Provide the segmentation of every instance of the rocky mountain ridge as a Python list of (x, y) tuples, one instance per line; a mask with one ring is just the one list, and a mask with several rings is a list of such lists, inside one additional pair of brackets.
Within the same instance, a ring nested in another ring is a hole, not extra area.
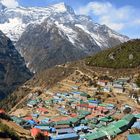
[(13, 45), (10, 39), (8, 38), (0, 31), (0, 99), (2, 99), (8, 95), (10, 93), (17, 87), (23, 83), (30, 78), (31, 78), (32, 75), (27, 67), (26, 67), (24, 59), (23, 59)]
[(30, 7), (24, 8), (26, 7), (6, 8), (5, 6), (1, 6), (1, 10), (0, 14), (2, 17), (0, 23), (0, 29), (11, 39), (15, 42), (17, 49), (20, 53), (25, 59), (26, 64), (32, 72), (37, 72), (46, 68), (49, 68), (53, 66), (65, 63), (70, 61), (77, 60), (96, 53), (107, 48), (117, 45), (128, 40), (129, 38), (118, 33), (112, 30), (105, 25), (101, 25), (93, 21), (90, 17), (82, 15), (77, 15), (72, 8), (64, 3), (59, 3), (57, 4), (51, 5), (47, 7)]

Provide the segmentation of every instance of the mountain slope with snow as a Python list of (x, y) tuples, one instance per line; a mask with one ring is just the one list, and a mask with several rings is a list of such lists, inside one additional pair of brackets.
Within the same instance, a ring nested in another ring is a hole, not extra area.
[(42, 7), (32, 7), (28, 8), (22, 7), (12, 8), (8, 8), (3, 5), (0, 2), (0, 17), (3, 17), (0, 20), (0, 30), (1, 30), (10, 38), (14, 41), (17, 41), (20, 37), (23, 32), (29, 24), (34, 23), (40, 23), (46, 18), (52, 15), (53, 14), (68, 12), (66, 11), (69, 10), (69, 12), (74, 13), (74, 11), (69, 7), (64, 4), (65, 3), (55, 4), (55, 5), (44, 8)]
[(21, 7), (10, 9), (1, 6), (2, 8), (0, 14), (5, 17), (0, 22), (0, 28), (11, 40), (15, 42), (17, 48), (21, 54), (25, 59), (26, 63), (32, 71), (36, 72), (45, 68), (48, 68), (58, 64), (66, 63), (66, 62), (79, 59), (95, 53), (107, 48), (117, 45), (128, 40), (128, 37), (121, 35), (107, 27), (106, 25), (101, 25), (95, 22), (89, 17), (82, 15), (76, 15), (72, 8), (63, 3), (60, 3), (46, 7), (33, 7), (29, 8)]

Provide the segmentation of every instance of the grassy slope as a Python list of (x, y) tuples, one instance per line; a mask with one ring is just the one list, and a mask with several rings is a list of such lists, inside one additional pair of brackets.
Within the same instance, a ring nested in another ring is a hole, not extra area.
[(88, 57), (86, 60), (86, 64), (92, 66), (104, 67), (109, 68), (132, 68), (140, 66), (140, 39), (135, 40), (129, 41), (118, 46), (110, 49), (108, 49), (99, 53), (94, 56)]

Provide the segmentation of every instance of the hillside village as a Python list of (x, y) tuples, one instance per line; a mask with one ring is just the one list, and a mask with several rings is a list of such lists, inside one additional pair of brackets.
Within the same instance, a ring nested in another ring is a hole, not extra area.
[[(45, 139), (58, 140), (101, 140), (105, 139), (112, 140), (134, 140), (134, 136), (137, 140), (140, 138), (139, 134), (140, 130), (140, 97), (136, 94), (139, 90), (139, 88), (131, 77), (126, 77), (114, 78), (109, 76), (95, 77), (92, 81), (88, 76), (77, 70), (75, 73), (64, 79), (51, 88), (50, 89), (46, 88), (37, 87), (30, 93), (24, 98), (24, 100), (9, 112), (11, 121), (17, 124), (21, 128), (25, 131), (20, 138), (32, 139), (38, 137), (39, 134), (43, 135)], [(5, 111), (1, 109), (0, 114), (5, 113)]]
[[(140, 8), (138, 2), (123, 2), (108, 0), (98, 2), (90, 0), (74, 1), (64, 0), (60, 2), (57, 0), (43, 2), (41, 1), (11, 0), (0, 0), (0, 7), (0, 40), (0, 140), (140, 140), (140, 39), (133, 39), (140, 37), (138, 32), (140, 20), (139, 14)], [(125, 32), (128, 36), (120, 34)]]

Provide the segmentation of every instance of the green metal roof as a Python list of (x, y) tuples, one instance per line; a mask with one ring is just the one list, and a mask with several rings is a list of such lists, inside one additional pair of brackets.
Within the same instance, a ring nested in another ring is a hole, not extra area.
[(103, 125), (100, 123), (99, 122), (96, 126), (97, 128), (101, 128)]
[(88, 100), (97, 100), (94, 98), (88, 98)]
[(82, 119), (81, 122), (81, 124), (86, 124), (90, 121), (88, 120)]
[(11, 117), (11, 118), (15, 123), (20, 124), (21, 123), (26, 121), (21, 118), (14, 116)]
[(103, 117), (99, 119), (99, 121), (108, 122), (114, 121), (113, 120), (113, 118), (111, 117)]
[(27, 103), (33, 105), (37, 104), (37, 100), (31, 100)]
[(135, 117), (140, 119), (140, 114), (136, 114), (134, 115)]
[(116, 127), (120, 128), (128, 124), (128, 121), (124, 120), (120, 120), (118, 121), (113, 125)]
[(86, 140), (95, 140), (106, 136), (107, 135), (103, 132), (94, 132), (96, 133), (89, 134), (84, 137)]
[(115, 136), (120, 133), (122, 132), (119, 128), (114, 125), (110, 125), (106, 127), (102, 127), (100, 128), (95, 132), (91, 134), (86, 135), (85, 137), (87, 140), (91, 140), (98, 139), (104, 137), (108, 135), (111, 136)]
[(89, 124), (90, 127), (94, 129), (96, 126), (96, 124)]
[(73, 118), (69, 119), (70, 122), (75, 123), (80, 119), (77, 118)]
[(71, 122), (67, 120), (65, 121), (59, 121), (55, 123), (58, 125), (69, 125), (70, 123)]
[(89, 111), (84, 110), (80, 110), (78, 111), (80, 115), (84, 115), (85, 116), (91, 114)]
[(109, 134), (112, 135), (116, 135), (122, 132), (119, 128), (114, 125), (108, 125), (110, 126), (100, 128), (99, 131), (105, 131)]
[[(105, 127), (102, 127), (100, 123), (97, 125), (95, 126), (99, 128), (98, 130), (90, 134), (87, 134), (84, 138), (88, 140), (94, 140), (104, 137), (108, 135), (112, 136), (116, 136), (118, 134), (122, 132), (122, 130), (120, 128), (128, 124), (134, 117), (134, 115), (129, 114), (127, 115), (120, 120), (109, 125)], [(134, 140), (139, 140), (137, 139), (131, 139)]]
[(99, 104), (99, 106), (106, 107), (107, 107), (107, 104)]
[(80, 95), (80, 96), (87, 97), (88, 97), (88, 94), (84, 92), (83, 91)]
[(129, 114), (125, 116), (122, 118), (122, 120), (131, 121), (135, 116), (131, 114)]

